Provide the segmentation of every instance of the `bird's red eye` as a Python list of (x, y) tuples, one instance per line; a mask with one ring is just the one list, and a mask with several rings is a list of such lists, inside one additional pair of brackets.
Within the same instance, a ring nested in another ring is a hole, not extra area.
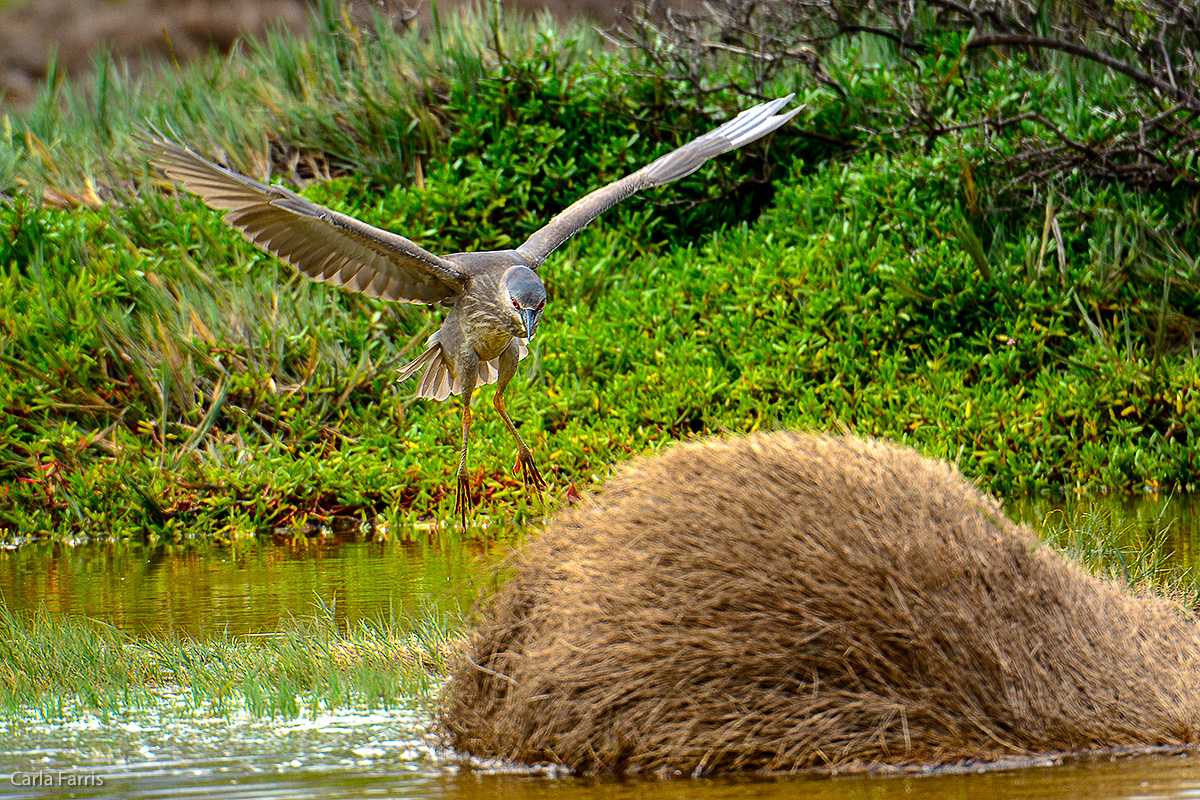
[(520, 307), (518, 301), (514, 299), (513, 302), (513, 307), (517, 309), (521, 308)]
[(543, 310), (545, 305), (545, 301), (541, 301), (536, 309), (539, 311)]

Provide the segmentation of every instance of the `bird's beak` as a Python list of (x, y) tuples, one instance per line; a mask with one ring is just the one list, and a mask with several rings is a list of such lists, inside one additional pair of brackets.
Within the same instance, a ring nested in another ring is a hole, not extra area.
[(541, 317), (541, 311), (533, 309), (520, 309), (519, 311), (526, 333), (526, 340), (531, 342), (534, 337)]

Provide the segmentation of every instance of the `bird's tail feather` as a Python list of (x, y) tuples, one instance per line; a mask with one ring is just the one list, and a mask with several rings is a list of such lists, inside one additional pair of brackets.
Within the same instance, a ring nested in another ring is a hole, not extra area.
[(411, 377), (424, 367), (425, 371), (420, 381), (417, 393), (418, 397), (443, 400), (450, 396), (452, 385), (450, 374), (444, 359), (440, 342), (434, 342), (420, 355), (401, 370), (397, 380), (404, 381)]
[[(441, 401), (453, 394), (462, 394), (462, 382), (460, 377), (453, 375), (445, 358), (440, 341), (431, 336), (428, 348), (420, 355), (402, 369), (398, 376), (399, 381), (407, 380), (424, 367), (424, 372), (418, 386), (417, 396)], [(490, 361), (480, 361), (478, 368), (477, 386), (495, 382), (498, 378), (498, 358)], [(519, 360), (527, 356), (528, 350), (523, 341), (519, 341)]]

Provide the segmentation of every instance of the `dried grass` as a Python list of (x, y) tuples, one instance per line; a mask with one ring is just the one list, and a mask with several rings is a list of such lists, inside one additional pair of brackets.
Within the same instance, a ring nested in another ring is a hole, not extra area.
[(1016, 524), (950, 466), (894, 445), (852, 438), (782, 433), (683, 445), (628, 467), (594, 498), (557, 516), (510, 564), (516, 573), (484, 610), (482, 623), (444, 690), (440, 724), (450, 746), (461, 753), (526, 762), (554, 762), (585, 772), (796, 770), (946, 763), (1044, 752), (1193, 743), (1200, 728), (1200, 680), (1196, 627), (1189, 615), (1160, 598), (1139, 596), (1092, 575)]

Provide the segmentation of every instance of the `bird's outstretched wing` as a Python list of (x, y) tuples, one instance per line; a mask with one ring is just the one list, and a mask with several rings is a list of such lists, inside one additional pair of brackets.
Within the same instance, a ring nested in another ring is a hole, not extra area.
[(221, 167), (184, 146), (160, 137), (138, 136), (150, 162), (216, 209), (226, 211), (225, 219), (259, 247), (275, 255), (311, 279), (337, 285), (371, 296), (397, 301), (432, 304), (446, 302), (461, 293), (467, 278), (453, 262), (428, 252), (410, 240), (314, 203), (281, 186), (264, 184)]
[(777, 129), (799, 113), (799, 108), (780, 114), (775, 113), (793, 98), (793, 93), (783, 97), (743, 111), (736, 118), (697, 138), (635, 172), (600, 189), (593, 191), (569, 206), (516, 249), (535, 270), (551, 252), (610, 207), (640, 190), (672, 182), (691, 174), (710, 158), (745, 145)]

